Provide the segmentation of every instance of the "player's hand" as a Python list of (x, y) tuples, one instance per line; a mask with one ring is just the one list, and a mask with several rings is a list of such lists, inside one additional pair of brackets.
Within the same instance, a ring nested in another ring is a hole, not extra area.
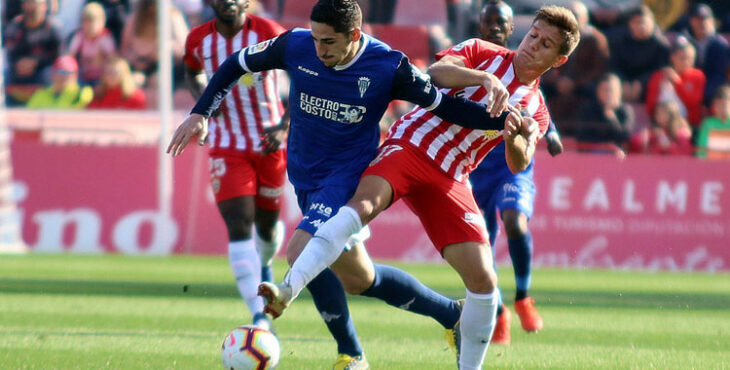
[(265, 154), (271, 153), (275, 151), (279, 148), (281, 144), (286, 138), (287, 133), (288, 129), (288, 125), (282, 124), (274, 126), (264, 129), (263, 135), (260, 137), (261, 141), (259, 145), (262, 149), (262, 152)]
[(508, 109), (509, 92), (499, 79), (494, 75), (487, 73), (485, 78), (483, 84), (487, 92), (488, 103), (487, 104), (487, 108), (492, 118), (499, 116)]
[(171, 140), (166, 152), (174, 157), (182, 153), (187, 144), (193, 137), (198, 136), (198, 144), (202, 146), (205, 144), (208, 133), (208, 123), (206, 118), (199, 114), (191, 113), (176, 130)]
[(559, 135), (555, 132), (550, 132), (545, 138), (547, 141), (547, 146), (549, 154), (554, 157), (562, 153), (564, 149)]
[(508, 108), (509, 113), (506, 118), (503, 133), (503, 138), (506, 140), (514, 140), (520, 133), (520, 129), (523, 124), (523, 120), (524, 118), (521, 113), (519, 105), (515, 107), (509, 105)]

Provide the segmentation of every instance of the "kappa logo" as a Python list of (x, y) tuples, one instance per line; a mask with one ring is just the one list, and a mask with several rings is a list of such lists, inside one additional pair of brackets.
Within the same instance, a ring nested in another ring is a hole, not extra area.
[(416, 298), (414, 297), (409, 301), (403, 304), (398, 307), (404, 310), (408, 310), (413, 303), (415, 302)]
[(363, 98), (365, 93), (370, 85), (370, 81), (369, 77), (360, 77), (358, 80), (358, 86), (361, 98)]
[(324, 222), (320, 219), (316, 219), (318, 220), (315, 220), (308, 223), (318, 229), (323, 223)]
[(300, 65), (300, 66), (297, 67), (297, 69), (306, 73), (314, 76), (318, 76), (318, 72), (313, 71)]
[(331, 314), (325, 311), (321, 311), (320, 314), (324, 321), (328, 323), (332, 321), (341, 317), (341, 314)]

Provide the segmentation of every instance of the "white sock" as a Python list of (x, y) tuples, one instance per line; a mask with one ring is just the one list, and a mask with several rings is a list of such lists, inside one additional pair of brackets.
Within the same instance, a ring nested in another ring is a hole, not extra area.
[(261, 266), (270, 266), (274, 257), (280, 250), (282, 246), (285, 234), (284, 225), (282, 221), (278, 221), (275, 226), (274, 235), (271, 241), (266, 241), (261, 238), (257, 232), (255, 232), (255, 243), (257, 251), (260, 257)]
[(496, 322), (496, 315), (499, 298), (499, 292), (495, 292), (487, 294), (482, 294), (472, 293), (467, 288), (466, 295), (466, 300), (460, 317), (461, 349), (459, 363), (459, 369), (464, 370), (481, 369)]
[(362, 228), (361, 220), (357, 212), (351, 207), (345, 206), (339, 209), (337, 214), (321, 225), (313, 237), (307, 244), (291, 268), (285, 280), (292, 288), (293, 297), (296, 297), (307, 284), (326, 268), (336, 261), (339, 256), (343, 251), (348, 239)]
[(235, 278), (239, 292), (246, 303), (252, 315), (258, 313), (263, 312), (263, 299), (257, 295), (258, 286), (261, 282), (261, 263), (253, 241), (249, 240), (230, 242), (228, 247), (229, 257), (229, 262)]

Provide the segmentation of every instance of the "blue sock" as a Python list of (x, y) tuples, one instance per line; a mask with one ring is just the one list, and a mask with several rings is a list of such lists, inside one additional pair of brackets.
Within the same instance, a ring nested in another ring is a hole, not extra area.
[(509, 247), (509, 251), (514, 269), (515, 280), (516, 284), (516, 299), (521, 299), (526, 297), (530, 286), (531, 278), (531, 263), (533, 248), (532, 236), (529, 231), (520, 238), (508, 240)]
[(345, 354), (352, 356), (357, 356), (362, 354), (362, 349), (359, 342), (352, 319), (350, 316), (345, 296), (344, 289), (340, 281), (334, 273), (330, 269), (326, 269), (312, 280), (307, 286), (313, 298), (316, 307), (318, 311), (323, 318), (328, 328), (338, 345), (338, 353)]
[(262, 266), (261, 271), (261, 281), (264, 282), (273, 282), (273, 270), (272, 266)]
[(392, 306), (433, 318), (446, 328), (451, 329), (459, 319), (460, 313), (454, 301), (432, 290), (421, 283), (414, 277), (406, 272), (390, 266), (375, 264), (375, 278), (372, 286), (360, 295), (381, 299)]

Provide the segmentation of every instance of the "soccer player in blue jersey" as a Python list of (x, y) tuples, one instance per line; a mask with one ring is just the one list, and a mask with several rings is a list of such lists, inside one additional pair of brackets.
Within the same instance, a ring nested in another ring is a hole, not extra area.
[[(531, 280), (531, 264), (533, 249), (533, 241), (527, 224), (533, 212), (535, 191), (534, 178), (534, 158), (524, 171), (515, 174), (510, 171), (505, 160), (505, 145), (503, 141), (491, 151), (477, 168), (470, 175), (474, 195), (477, 203), (484, 213), (491, 246), (495, 245), (499, 229), (497, 211), (503, 222), (508, 241), (508, 247), (514, 270), (516, 284), (515, 307), (524, 330), (531, 332), (539, 331), (543, 325), (542, 319), (535, 307), (534, 300), (527, 295)], [(480, 13), (479, 33), (482, 39), (506, 47), (508, 39), (514, 30), (512, 9), (502, 0), (490, 0), (482, 9)], [(497, 322), (491, 343), (510, 345), (511, 312), (501, 301), (497, 313)], [(552, 120), (545, 136), (549, 152), (554, 156), (562, 152), (562, 145), (557, 131)]]
[[(330, 218), (353, 194), (362, 173), (377, 153), (379, 138), (379, 121), (391, 99), (402, 99), (415, 103), (448, 120), (472, 128), (502, 130), (506, 119), (516, 120), (514, 112), (491, 118), (485, 105), (441, 94), (431, 84), (429, 78), (409, 63), (407, 57), (361, 31), (361, 12), (355, 0), (320, 0), (314, 6), (311, 14), (312, 30), (294, 29), (275, 38), (246, 48), (232, 55), (219, 67), (189, 116), (176, 130), (167, 151), (173, 155), (179, 155), (192, 137), (198, 136), (199, 143), (203, 143), (207, 134), (207, 120), (231, 87), (245, 74), (278, 68), (289, 72), (291, 80), (289, 102), (291, 123), (287, 146), (287, 167), (290, 181), (294, 185), (299, 205), (304, 215), (287, 246), (287, 258), (292, 263), (321, 224)], [(453, 328), (459, 318), (458, 303), (432, 291), (401, 270), (371, 263), (361, 243), (366, 235), (356, 235), (346, 244), (349, 251), (346, 256), (316, 277), (307, 286), (321, 315), (338, 343), (339, 356), (335, 368), (359, 369), (368, 367), (348, 312), (342, 285), (332, 270), (340, 276), (349, 291), (379, 298), (394, 306), (405, 305), (403, 298), (420, 297), (404, 307), (410, 311), (433, 317), (446, 328)], [(347, 278), (352, 275), (369, 276), (373, 286), (358, 286)], [(507, 107), (498, 107), (495, 111), (504, 111)]]

